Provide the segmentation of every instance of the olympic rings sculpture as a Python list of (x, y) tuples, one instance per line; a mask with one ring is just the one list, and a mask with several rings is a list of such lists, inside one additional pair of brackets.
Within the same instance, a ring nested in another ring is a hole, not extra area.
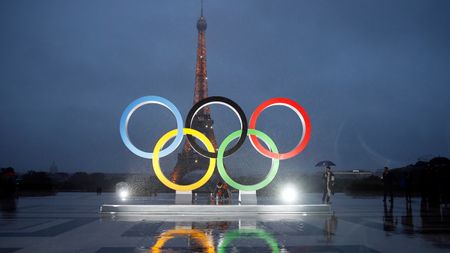
[[(306, 147), (309, 141), (311, 133), (311, 125), (309, 117), (305, 110), (296, 101), (286, 98), (272, 98), (264, 102), (256, 108), (252, 115), (248, 125), (245, 114), (238, 104), (226, 97), (215, 96), (209, 97), (200, 101), (193, 106), (189, 112), (184, 125), (182, 119), (181, 114), (174, 104), (167, 99), (157, 96), (145, 96), (134, 101), (126, 107), (121, 117), (120, 124), (120, 135), (126, 147), (136, 155), (146, 159), (151, 159), (154, 171), (157, 177), (163, 184), (172, 189), (178, 191), (191, 191), (199, 188), (205, 184), (212, 176), (217, 162), (218, 171), (220, 175), (225, 182), (236, 189), (246, 191), (256, 191), (268, 185), (276, 176), (279, 166), (279, 160), (283, 160), (291, 158), (302, 152)], [(133, 113), (142, 106), (149, 104), (158, 104), (163, 106), (170, 110), (175, 117), (177, 124), (177, 128), (170, 131), (163, 135), (157, 142), (152, 153), (143, 151), (133, 145), (128, 134), (128, 123)], [(256, 129), (256, 122), (262, 112), (266, 109), (273, 106), (283, 106), (293, 110), (301, 121), (303, 129), (301, 139), (295, 147), (288, 152), (279, 154), (277, 147), (271, 138), (264, 133)], [(159, 163), (159, 158), (166, 156), (173, 152), (181, 143), (185, 134), (192, 148), (201, 155), (210, 159), (209, 165), (205, 174), (201, 179), (194, 183), (189, 185), (180, 185), (172, 182), (164, 176)], [(249, 185), (240, 184), (233, 180), (227, 173), (224, 165), (223, 158), (229, 156), (237, 151), (243, 144), (248, 135), (252, 145), (259, 153), (268, 158), (272, 159), (272, 166), (266, 178), (257, 184)], [(191, 128), (196, 114), (203, 108), (213, 104), (218, 104), (226, 106), (232, 110), (240, 120), (241, 129), (234, 132), (227, 136), (216, 151), (212, 143), (205, 135), (198, 131)], [(239, 138), (235, 145), (228, 149), (226, 148), (233, 140)], [(206, 150), (196, 143), (195, 138), (199, 139), (205, 146)], [(174, 141), (164, 149), (165, 144), (174, 137)], [(261, 144), (260, 139), (264, 142), (269, 149), (267, 149)]]

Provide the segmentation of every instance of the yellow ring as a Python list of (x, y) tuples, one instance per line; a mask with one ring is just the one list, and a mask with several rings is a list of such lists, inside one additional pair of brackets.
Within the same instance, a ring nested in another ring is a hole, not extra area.
[(155, 253), (159, 253), (164, 245), (167, 241), (179, 236), (192, 236), (192, 238), (198, 242), (203, 246), (204, 250), (203, 252), (211, 253), (215, 252), (213, 243), (212, 242), (210, 238), (203, 232), (199, 230), (195, 229), (175, 229), (162, 233), (157, 241), (152, 247), (150, 252)]
[[(153, 157), (152, 162), (154, 171), (158, 179), (166, 186), (174, 190), (179, 191), (191, 191), (199, 188), (205, 184), (209, 180), (213, 174), (215, 168), (216, 162), (216, 158), (210, 158), (209, 166), (205, 175), (198, 181), (192, 184), (188, 185), (179, 185), (170, 181), (170, 180), (166, 178), (161, 169), (159, 162), (159, 154), (164, 145), (172, 138), (177, 135), (177, 129), (175, 129), (170, 131), (161, 137), (156, 144), (153, 153)], [(205, 135), (198, 131), (194, 129), (187, 128), (183, 128), (183, 135), (189, 134), (199, 139), (206, 147), (209, 152), (215, 152), (213, 145), (209, 139)]]

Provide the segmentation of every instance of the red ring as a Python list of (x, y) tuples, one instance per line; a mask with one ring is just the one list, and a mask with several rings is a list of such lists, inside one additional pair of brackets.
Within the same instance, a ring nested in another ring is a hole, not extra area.
[(295, 148), (290, 151), (286, 153), (277, 154), (270, 151), (265, 148), (260, 142), (256, 136), (250, 134), (250, 140), (255, 149), (263, 155), (270, 158), (283, 160), (291, 158), (297, 155), (304, 150), (308, 143), (310, 138), (311, 129), (311, 125), (310, 120), (307, 113), (298, 103), (293, 100), (286, 98), (271, 98), (258, 106), (255, 110), (251, 116), (249, 124), (249, 129), (256, 129), (256, 122), (262, 111), (263, 111), (269, 107), (277, 105), (282, 105), (288, 107), (296, 112), (302, 123), (303, 127), (303, 135), (301, 139)]

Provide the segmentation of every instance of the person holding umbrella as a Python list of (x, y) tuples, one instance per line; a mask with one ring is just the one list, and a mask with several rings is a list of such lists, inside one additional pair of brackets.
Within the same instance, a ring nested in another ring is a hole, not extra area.
[(335, 179), (334, 175), (331, 171), (331, 167), (329, 166), (327, 166), (322, 178), (323, 184), (323, 192), (322, 203), (323, 203), (330, 204), (330, 198), (333, 193), (334, 196), (334, 183)]

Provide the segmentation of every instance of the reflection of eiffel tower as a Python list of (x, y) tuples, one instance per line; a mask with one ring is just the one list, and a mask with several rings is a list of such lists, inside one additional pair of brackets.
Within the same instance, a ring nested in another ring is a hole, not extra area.
[[(196, 70), (195, 81), (194, 100), (194, 104), (203, 99), (208, 97), (208, 84), (207, 79), (206, 56), (205, 33), (207, 26), (206, 20), (203, 15), (203, 5), (201, 11), (201, 15), (197, 22), (198, 40)], [(184, 176), (189, 173), (196, 170), (206, 170), (209, 163), (209, 159), (202, 156), (192, 149), (187, 139), (181, 153), (178, 154), (178, 160), (171, 177), (172, 181), (177, 183), (181, 182)], [(213, 144), (214, 147), (217, 151), (217, 145), (213, 128), (213, 121), (211, 118), (210, 107), (205, 107), (197, 114), (193, 121), (192, 128), (204, 133)], [(218, 176), (216, 174), (213, 178)]]

